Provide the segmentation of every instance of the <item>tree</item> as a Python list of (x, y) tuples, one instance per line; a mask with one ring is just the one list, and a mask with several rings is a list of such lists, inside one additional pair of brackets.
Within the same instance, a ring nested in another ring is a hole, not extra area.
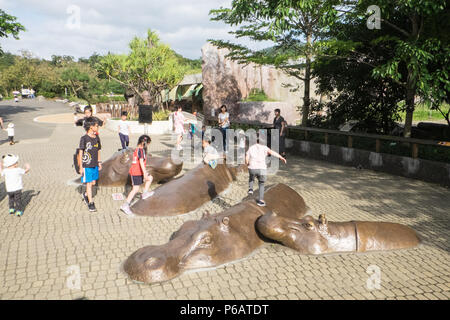
[[(336, 129), (344, 123), (350, 120), (359, 121), (355, 128), (360, 131), (382, 134), (389, 134), (395, 126), (400, 117), (401, 107), (399, 103), (404, 99), (404, 88), (391, 78), (376, 79), (372, 74), (373, 70), (379, 66), (383, 65), (393, 58), (393, 52), (375, 40), (383, 34), (388, 37), (391, 31), (386, 28), (381, 29), (379, 34), (371, 32), (367, 28), (365, 19), (354, 21), (343, 18), (339, 23), (335, 23), (328, 33), (328, 46), (324, 46), (320, 55), (313, 61), (313, 73), (316, 79), (319, 94), (333, 97), (328, 102), (314, 106), (319, 112), (326, 108), (326, 117), (317, 112), (312, 118), (312, 125)], [(358, 53), (353, 53), (356, 46)]]
[(101, 85), (97, 77), (96, 71), (85, 64), (73, 63), (64, 68), (61, 74), (61, 80), (63, 81), (64, 85), (68, 87), (71, 93), (75, 96), (86, 100), (90, 103), (94, 95), (101, 93)]
[[(4, 37), (8, 38), (11, 34), (15, 39), (19, 39), (18, 35), (20, 31), (25, 31), (25, 30), (24, 26), (17, 22), (16, 23), (17, 18), (6, 13), (4, 10), (0, 9), (0, 38)], [(0, 55), (3, 54), (1, 47), (0, 48)]]
[(211, 10), (210, 14), (214, 16), (211, 20), (216, 21), (222, 21), (231, 26), (240, 26), (239, 30), (230, 32), (238, 38), (247, 37), (254, 41), (271, 41), (276, 44), (272, 49), (253, 50), (246, 46), (220, 40), (211, 40), (212, 43), (220, 48), (227, 48), (232, 51), (226, 56), (241, 63), (271, 64), (283, 70), (288, 74), (303, 81), (304, 85), (304, 94), (302, 112), (302, 125), (307, 125), (311, 102), (310, 93), (310, 84), (312, 79), (311, 70), (312, 58), (317, 55), (320, 48), (317, 43), (322, 34), (337, 17), (337, 12), (333, 6), (341, 1), (325, 0), (307, 0), (303, 1), (291, 0), (234, 0), (230, 8), (221, 8), (217, 10)]
[[(372, 70), (372, 75), (377, 79), (392, 79), (404, 88), (404, 97), (406, 109), (406, 115), (404, 133), (404, 137), (410, 137), (416, 96), (421, 96), (426, 100), (432, 100), (435, 104), (446, 95), (450, 87), (449, 80), (449, 66), (445, 61), (445, 54), (448, 58), (448, 34), (444, 36), (439, 31), (441, 20), (437, 18), (449, 18), (448, 12), (449, 8), (446, 0), (380, 0), (376, 3), (381, 10), (381, 30), (385, 29), (389, 30), (389, 35), (379, 30), (370, 30), (379, 36), (372, 41), (392, 52), (392, 58)], [(367, 19), (366, 10), (374, 2), (369, 0), (349, 0), (345, 1), (347, 8), (351, 8), (348, 12), (350, 21), (360, 21)], [(364, 59), (371, 55), (359, 52), (357, 42), (347, 47), (349, 48), (349, 53), (355, 54), (355, 60)], [(438, 81), (432, 78), (438, 74)], [(437, 59), (441, 61), (436, 64)], [(444, 20), (444, 24), (449, 24)]]
[(157, 105), (161, 105), (161, 92), (166, 89), (171, 89), (182, 80), (186, 68), (180, 64), (172, 49), (167, 45), (161, 43), (156, 33), (148, 30), (147, 38), (143, 39), (136, 37), (129, 44), (131, 51), (129, 55), (121, 55), (109, 54), (103, 57), (97, 67), (99, 72), (103, 73), (109, 78), (123, 85), (125, 89), (129, 89), (143, 100), (148, 95), (151, 104)]

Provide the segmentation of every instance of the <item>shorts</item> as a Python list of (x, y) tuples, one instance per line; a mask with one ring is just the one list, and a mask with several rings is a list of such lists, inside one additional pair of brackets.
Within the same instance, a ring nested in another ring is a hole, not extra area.
[(83, 175), (81, 179), (82, 184), (83, 183), (87, 183), (92, 182), (98, 180), (99, 176), (99, 170), (98, 166), (96, 167), (83, 168)]
[(143, 184), (144, 180), (143, 176), (135, 176), (131, 175), (131, 179), (133, 187), (134, 186), (139, 186)]
[(257, 178), (259, 183), (263, 183), (266, 181), (267, 175), (267, 170), (265, 169), (248, 169), (249, 175), (249, 181), (254, 181), (255, 178)]
[(175, 129), (175, 133), (178, 135), (182, 135), (186, 132), (185, 131), (183, 126), (176, 126)]

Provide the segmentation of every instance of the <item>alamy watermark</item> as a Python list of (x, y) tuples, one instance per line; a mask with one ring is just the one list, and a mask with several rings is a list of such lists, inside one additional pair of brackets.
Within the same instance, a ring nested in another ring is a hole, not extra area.
[(381, 289), (381, 270), (379, 266), (375, 265), (371, 265), (366, 269), (366, 273), (370, 275), (366, 282), (366, 286), (368, 290), (377, 290)]
[(66, 268), (66, 274), (68, 274), (68, 276), (66, 280), (66, 285), (68, 289), (73, 290), (81, 290), (81, 273), (80, 266), (78, 265), (73, 265)]
[[(245, 164), (245, 160), (246, 150), (251, 146), (257, 143), (257, 138), (259, 134), (259, 144), (270, 146), (271, 151), (279, 152), (279, 142), (280, 140), (279, 129), (261, 129), (257, 131), (253, 129), (244, 130), (242, 129), (226, 129), (225, 141), (221, 130), (206, 126), (206, 130), (203, 134), (203, 138), (211, 141), (211, 146), (215, 148), (222, 156), (217, 159), (218, 164), (237, 165)], [(203, 161), (202, 134), (200, 130), (193, 134), (184, 133), (180, 151), (175, 148), (171, 149), (171, 159), (176, 163), (182, 163), (198, 164)], [(279, 170), (279, 159), (275, 157), (267, 157), (267, 175), (273, 175)], [(195, 127), (202, 128), (201, 123)]]
[(67, 7), (66, 12), (69, 16), (66, 21), (65, 27), (69, 29), (70, 30), (77, 30), (81, 29), (81, 9), (79, 6), (75, 5), (71, 5)]
[(368, 29), (372, 30), (375, 29), (381, 29), (381, 10), (379, 6), (375, 5), (372, 5), (368, 7), (366, 13), (371, 14), (368, 18), (366, 24)]

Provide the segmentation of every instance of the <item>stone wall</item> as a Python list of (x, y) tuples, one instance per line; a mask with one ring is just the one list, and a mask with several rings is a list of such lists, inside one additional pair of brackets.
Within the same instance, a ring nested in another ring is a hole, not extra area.
[(380, 171), (392, 174), (439, 184), (450, 188), (450, 164), (442, 162), (432, 161), (416, 158), (416, 159), (389, 154), (379, 153), (359, 149), (343, 147), (306, 141), (301, 141), (286, 139), (286, 146), (292, 155), (293, 154), (308, 158), (319, 160), (324, 160), (342, 165), (374, 170), (375, 171)]
[[(208, 42), (202, 48), (202, 56), (203, 62), (202, 69), (203, 95), (204, 105), (203, 110), (206, 117), (211, 119), (212, 115), (211, 109), (215, 109), (215, 116), (217, 116), (218, 110), (222, 104), (226, 104), (231, 118), (246, 121), (251, 121), (243, 115), (239, 113), (239, 107), (238, 102), (247, 97), (252, 89), (262, 89), (270, 99), (285, 103), (285, 108), (286, 112), (281, 113), (287, 121), (292, 124), (301, 117), (299, 109), (303, 103), (303, 82), (293, 77), (288, 76), (282, 71), (270, 66), (261, 66), (253, 64), (243, 65), (224, 57), (229, 51), (226, 49), (219, 49)], [(312, 80), (311, 85), (312, 98), (321, 99), (314, 94), (316, 88), (314, 82)], [(293, 92), (283, 85), (289, 84), (295, 87), (299, 85), (299, 90)], [(256, 115), (252, 115), (253, 118), (258, 117), (257, 113)], [(257, 107), (254, 112), (258, 112)], [(273, 118), (273, 109), (271, 116)]]

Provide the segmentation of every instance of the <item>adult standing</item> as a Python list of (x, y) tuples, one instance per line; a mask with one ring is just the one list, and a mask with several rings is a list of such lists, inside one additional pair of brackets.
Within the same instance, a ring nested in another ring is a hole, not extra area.
[(286, 156), (285, 151), (285, 146), (286, 128), (285, 121), (283, 117), (282, 117), (280, 113), (280, 108), (279, 110), (278, 108), (274, 110), (275, 116), (273, 123), (274, 128), (279, 130), (279, 150), (280, 154), (284, 157)]
[(185, 118), (182, 112), (182, 107), (178, 105), (177, 111), (173, 113), (173, 118), (174, 128), (175, 134), (177, 134), (176, 150), (180, 150), (182, 149), (181, 144), (182, 139), (185, 132), (184, 126)]
[(225, 152), (227, 151), (226, 138), (226, 134), (227, 130), (230, 126), (229, 113), (228, 114), (226, 105), (222, 105), (220, 109), (221, 109), (221, 111), (218, 116), (218, 121), (219, 127), (221, 131), (223, 140), (223, 148)]

